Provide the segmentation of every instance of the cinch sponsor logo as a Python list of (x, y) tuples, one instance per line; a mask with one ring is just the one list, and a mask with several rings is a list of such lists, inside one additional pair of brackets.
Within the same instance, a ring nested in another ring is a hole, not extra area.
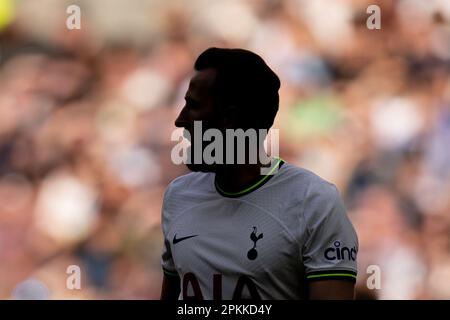
[(351, 248), (345, 247), (341, 247), (341, 243), (340, 241), (336, 241), (333, 243), (334, 247), (327, 248), (324, 253), (324, 255), (327, 260), (350, 260), (355, 261), (356, 259), (357, 250), (355, 246)]

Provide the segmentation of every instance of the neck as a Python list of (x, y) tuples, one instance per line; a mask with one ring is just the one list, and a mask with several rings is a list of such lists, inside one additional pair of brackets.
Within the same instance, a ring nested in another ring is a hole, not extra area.
[(228, 166), (220, 169), (216, 173), (216, 180), (219, 186), (223, 189), (229, 192), (239, 192), (253, 182), (262, 175), (260, 171), (263, 165), (259, 163), (257, 164), (248, 164)]

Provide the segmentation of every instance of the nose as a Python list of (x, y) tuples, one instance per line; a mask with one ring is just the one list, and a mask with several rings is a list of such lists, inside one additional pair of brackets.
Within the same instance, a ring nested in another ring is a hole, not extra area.
[(175, 126), (180, 128), (184, 127), (183, 128), (187, 127), (189, 122), (187, 114), (187, 109), (188, 108), (184, 107), (183, 108), (175, 121)]

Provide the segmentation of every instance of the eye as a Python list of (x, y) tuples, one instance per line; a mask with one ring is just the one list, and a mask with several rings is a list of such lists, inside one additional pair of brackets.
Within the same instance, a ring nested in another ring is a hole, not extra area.
[(188, 108), (192, 108), (195, 109), (199, 107), (199, 106), (198, 102), (193, 99), (189, 97), (185, 97), (186, 105)]

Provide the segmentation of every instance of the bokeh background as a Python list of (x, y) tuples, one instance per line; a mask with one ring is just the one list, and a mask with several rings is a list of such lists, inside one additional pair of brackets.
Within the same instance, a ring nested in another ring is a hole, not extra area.
[[(349, 1), (323, 0), (253, 0), (249, 1), (219, 0), (85, 0), (0, 0), (0, 299), (159, 299), (162, 276), (160, 265), (162, 242), (160, 210), (164, 189), (172, 179), (187, 172), (185, 167), (172, 165), (169, 154), (174, 144), (170, 139), (196, 56), (210, 46), (242, 47), (258, 52), (282, 79), (280, 110), (274, 128), (280, 129), (280, 155), (288, 161), (313, 171), (338, 186), (360, 239), (357, 297), (361, 299), (450, 299), (450, 0)], [(368, 30), (366, 9), (372, 3), (381, 7), (381, 30)], [(66, 29), (67, 7), (72, 4), (81, 7), (81, 30)], [(81, 271), (81, 290), (70, 290), (66, 287), (67, 267), (77, 264)], [(371, 290), (366, 286), (368, 265), (378, 265), (381, 270), (381, 290)]]

